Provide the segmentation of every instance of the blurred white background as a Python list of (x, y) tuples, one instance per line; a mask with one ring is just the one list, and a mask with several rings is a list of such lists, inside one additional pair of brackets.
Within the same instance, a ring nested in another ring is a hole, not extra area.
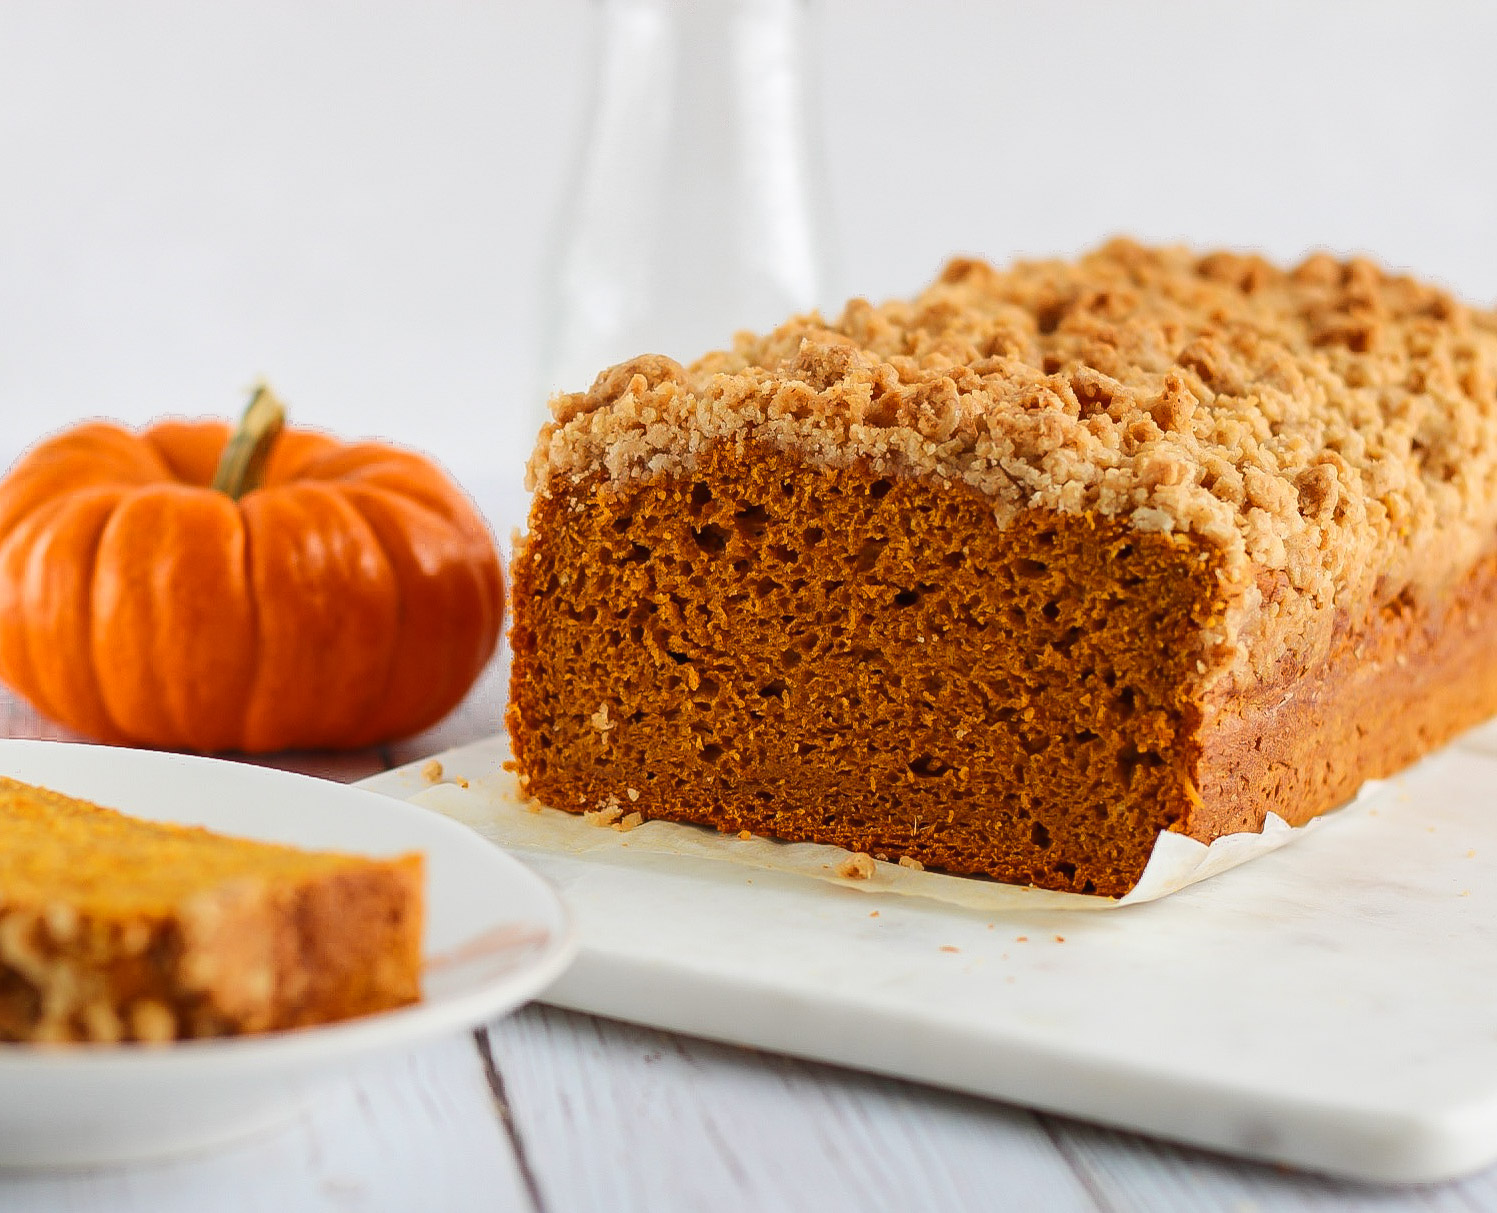
[[(586, 0), (399, 3), (340, 0), (5, 1), (0, 14), (0, 448), (4, 463), (40, 435), (96, 414), (138, 423), (162, 413), (236, 413), (254, 376), (267, 374), (303, 424), (391, 438), (436, 454), (478, 496), (502, 533), (518, 522), (520, 469), (533, 437), (536, 309), (549, 225), (583, 115), (590, 11)], [(818, 11), (818, 79), (839, 291), (879, 298), (917, 289), (954, 250), (994, 257), (1076, 252), (1117, 231), (1155, 240), (1258, 248), (1289, 260), (1316, 246), (1370, 252), (1489, 304), (1497, 299), (1497, 74), (1497, 5), (1303, 0), (1252, 4), (825, 0)]]

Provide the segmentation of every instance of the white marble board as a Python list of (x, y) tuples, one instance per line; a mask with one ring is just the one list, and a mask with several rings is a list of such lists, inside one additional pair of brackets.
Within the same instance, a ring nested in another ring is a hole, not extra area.
[[(549, 1003), (701, 1036), (923, 1081), (1251, 1157), (1372, 1181), (1425, 1181), (1464, 1175), (1497, 1157), (1497, 731), (1473, 733), (1285, 848), (1158, 902), (1107, 911), (985, 914), (703, 860), (609, 852), (584, 857), (521, 851), (519, 856), (558, 885), (581, 926), (582, 951), (573, 968), (543, 996)], [(507, 752), (499, 737), (441, 754), (445, 776), (491, 781)], [(364, 781), (366, 786), (408, 798), (431, 786), (417, 764)]]

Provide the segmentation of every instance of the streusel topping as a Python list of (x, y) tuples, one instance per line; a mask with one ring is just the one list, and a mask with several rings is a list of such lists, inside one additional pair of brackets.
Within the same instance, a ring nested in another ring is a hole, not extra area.
[(834, 323), (808, 315), (683, 367), (668, 358), (647, 355), (604, 371), (588, 392), (558, 395), (530, 466), (530, 486), (543, 495), (600, 471), (613, 482), (689, 472), (703, 447), (719, 441), (766, 443), (830, 467), (865, 461), (880, 473), (966, 484), (990, 497), (1000, 526), (1026, 508), (1125, 516), (1140, 530), (1188, 533), (1223, 550), (1231, 607), (1226, 632), (1204, 646), (1210, 678), (1247, 662), (1258, 677), (1270, 674), (1287, 650), (1311, 661), (1328, 641), (1335, 616), (1438, 588), (1468, 569), (1497, 536), (1497, 314), (1465, 306), (1440, 289), (1386, 272), (1370, 261), (1317, 255), (1287, 272), (1256, 256), (1150, 248), (1116, 240), (1078, 261), (1021, 263), (1004, 272), (975, 260), (956, 260), (916, 299), (875, 305), (854, 299)]

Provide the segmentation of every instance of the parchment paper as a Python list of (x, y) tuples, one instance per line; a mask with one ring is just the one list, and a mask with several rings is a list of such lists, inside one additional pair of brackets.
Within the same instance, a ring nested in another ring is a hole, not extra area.
[[(522, 800), (513, 774), (500, 770), (468, 783), (438, 782), (409, 798), (468, 825), (506, 849), (592, 857), (607, 862), (623, 862), (632, 854), (688, 856), (797, 875), (866, 892), (915, 896), (976, 910), (1104, 910), (1157, 899), (1279, 848), (1325, 820), (1323, 816), (1297, 828), (1270, 812), (1263, 832), (1227, 835), (1208, 845), (1176, 833), (1162, 833), (1137, 886), (1122, 898), (1058, 892), (920, 870), (874, 860), (868, 877), (854, 878), (840, 873), (849, 869), (850, 852), (837, 847), (722, 835), (711, 828), (652, 820), (627, 830)], [(1368, 782), (1355, 800), (1369, 795), (1377, 785)]]

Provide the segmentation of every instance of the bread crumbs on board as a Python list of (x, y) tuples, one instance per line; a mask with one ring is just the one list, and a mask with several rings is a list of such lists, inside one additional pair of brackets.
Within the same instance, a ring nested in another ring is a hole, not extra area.
[(861, 852), (850, 855), (837, 866), (836, 871), (837, 875), (844, 878), (854, 880), (866, 880), (872, 878), (876, 872), (876, 864), (871, 855)]

